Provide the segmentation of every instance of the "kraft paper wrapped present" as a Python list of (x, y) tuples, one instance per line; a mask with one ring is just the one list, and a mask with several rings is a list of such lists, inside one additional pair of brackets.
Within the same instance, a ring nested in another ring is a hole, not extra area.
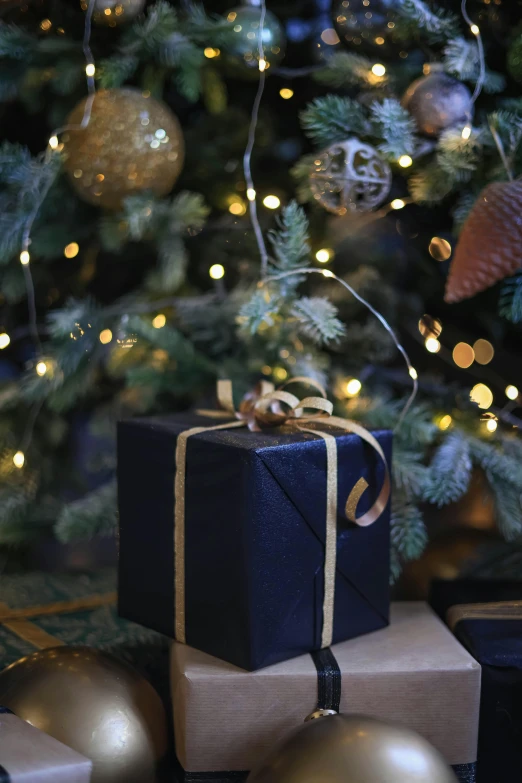
[(88, 759), (17, 717), (0, 706), (0, 783), (87, 783), (91, 780), (92, 764)]
[[(333, 434), (285, 428), (256, 432), (226, 424), (215, 430), (216, 420), (192, 413), (127, 421), (118, 426), (118, 470), (120, 525), (119, 610), (122, 615), (250, 671), (380, 628), (389, 622), (389, 512), (387, 474), (382, 456), (390, 463), (392, 436), (390, 431), (356, 434), (331, 429), (322, 423), (313, 426)], [(357, 525), (346, 518), (344, 509), (357, 508)]]
[(3, 574), (0, 584), (0, 669), (38, 649), (63, 644), (92, 646), (114, 654), (137, 668), (156, 688), (167, 704), (169, 700), (168, 685), (168, 640), (161, 635), (119, 617), (116, 608), (116, 574), (114, 569), (102, 569), (91, 573), (64, 573), (26, 572), (19, 574)]
[[(463, 783), (474, 783), (480, 696), (480, 667), (425, 603), (418, 602), (392, 603), (390, 626), (371, 634), (335, 645), (331, 648), (340, 671), (340, 699), (335, 706), (345, 713), (359, 713), (403, 724), (419, 732), (441, 752)], [(248, 772), (278, 740), (298, 726), (319, 706), (325, 706), (323, 681), (331, 665), (309, 654), (251, 673), (179, 643), (173, 643), (171, 651), (171, 682), (176, 748), (181, 780), (187, 783), (238, 783), (245, 780)]]

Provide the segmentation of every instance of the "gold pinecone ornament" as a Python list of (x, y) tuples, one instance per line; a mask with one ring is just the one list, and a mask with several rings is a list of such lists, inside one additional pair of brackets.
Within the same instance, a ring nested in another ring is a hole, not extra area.
[(522, 181), (518, 180), (511, 182), (502, 182), (490, 184), (481, 192), (462, 229), (451, 265), (446, 286), (445, 301), (449, 303), (455, 303), (471, 297), (489, 288), (501, 280), (514, 274), (522, 265), (521, 247), (522, 243)]

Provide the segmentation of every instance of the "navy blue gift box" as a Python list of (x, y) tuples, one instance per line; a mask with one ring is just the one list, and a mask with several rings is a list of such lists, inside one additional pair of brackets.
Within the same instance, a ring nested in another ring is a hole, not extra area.
[[(320, 648), (323, 619), (327, 481), (327, 454), (324, 440), (306, 432), (275, 430), (251, 433), (247, 428), (201, 432), (188, 438), (184, 487), (183, 571), (175, 572), (180, 553), (175, 548), (175, 500), (176, 448), (178, 436), (192, 427), (211, 427), (216, 423), (195, 413), (125, 421), (118, 429), (118, 469), (120, 525), (119, 612), (127, 618), (176, 638), (176, 584), (184, 586), (184, 640), (191, 646), (251, 671)], [(343, 514), (346, 499), (362, 476), (369, 484), (358, 503), (358, 514), (371, 508), (383, 484), (386, 468), (377, 453), (356, 434), (336, 434), (338, 461), (337, 553), (333, 613), (333, 644), (387, 626), (389, 610), (389, 503), (375, 523), (363, 528), (347, 521)], [(390, 463), (392, 436), (387, 430), (373, 433)]]
[(522, 600), (476, 604), (463, 604), (452, 607), (448, 613), (448, 622), (461, 642), (481, 665), (482, 672), (477, 783), (511, 783), (522, 780)]

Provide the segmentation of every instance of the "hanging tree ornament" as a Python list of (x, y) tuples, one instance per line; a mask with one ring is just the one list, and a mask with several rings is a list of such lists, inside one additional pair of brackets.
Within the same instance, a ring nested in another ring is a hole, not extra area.
[[(85, 201), (111, 209), (119, 208), (124, 198), (148, 189), (160, 197), (170, 192), (182, 168), (184, 149), (183, 135), (178, 120), (166, 105), (149, 96), (145, 96), (138, 89), (124, 88), (98, 91), (95, 96), (89, 121), (86, 128), (64, 132), (65, 167), (77, 192)], [(82, 100), (68, 117), (67, 124), (80, 126), (83, 118), (86, 100)]]
[(446, 286), (445, 302), (454, 303), (473, 296), (518, 271), (521, 266), (520, 249), (522, 245), (522, 229), (520, 218), (522, 211), (522, 181), (518, 181), (492, 183), (484, 188), (480, 194), (463, 226), (453, 257)]
[(313, 162), (310, 177), (310, 186), (314, 197), (326, 210), (343, 216), (348, 211), (369, 211), (382, 203), (389, 194), (392, 176), (390, 167), (374, 148), (354, 137), (332, 145), (318, 154)]
[(236, 7), (225, 13), (225, 18), (228, 24), (228, 37), (223, 60), (231, 75), (256, 78), (261, 70), (265, 71), (271, 68), (275, 68), (284, 58), (286, 46), (286, 39), (283, 26), (272, 12), (266, 11), (263, 24), (262, 38), (264, 63), (260, 63), (259, 44), (259, 35), (262, 12), (258, 0), (251, 0), (243, 5)]
[(334, 26), (341, 40), (348, 44), (350, 48), (367, 44), (379, 48), (392, 36), (395, 25), (393, 10), (397, 0), (335, 0), (332, 11)]
[(435, 71), (414, 81), (407, 90), (402, 101), (403, 105), (410, 113), (414, 119), (420, 132), (428, 136), (437, 136), (447, 128), (457, 125), (461, 126), (471, 122), (473, 115), (473, 106), (471, 94), (466, 86), (461, 82), (443, 72)]
[(92, 783), (155, 783), (158, 764), (166, 754), (168, 745), (166, 713), (160, 698), (151, 685), (134, 669), (113, 656), (90, 647), (61, 646), (48, 648), (24, 657), (9, 666), (0, 673), (0, 701), (18, 716), (93, 761)]
[(316, 783), (321, 780), (330, 783), (392, 783), (457, 783), (456, 777), (439, 752), (417, 733), (402, 726), (359, 715), (323, 715), (318, 711), (295, 732), (274, 748), (260, 765), (248, 776), (247, 783)]
[[(96, 24), (104, 26), (115, 27), (132, 20), (142, 12), (145, 6), (146, 0), (94, 0), (93, 16), (93, 20)], [(81, 8), (86, 11), (88, 7), (88, 0), (81, 0)]]

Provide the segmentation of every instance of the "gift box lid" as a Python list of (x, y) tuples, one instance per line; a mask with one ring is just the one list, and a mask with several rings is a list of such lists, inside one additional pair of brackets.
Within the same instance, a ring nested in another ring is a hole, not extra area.
[(0, 711), (0, 781), (7, 783), (66, 783), (87, 783), (91, 780), (92, 762), (77, 752), (8, 712)]
[[(480, 681), (480, 667), (425, 603), (416, 602), (392, 603), (391, 626), (368, 635), (332, 646), (342, 675), (341, 712), (365, 714), (402, 723), (420, 732), (441, 751), (450, 764), (468, 764), (476, 760)], [(311, 656), (307, 654), (251, 674), (184, 645), (173, 643), (171, 654), (171, 677), (175, 726), (176, 751), (183, 769), (196, 772), (234, 771), (249, 770), (274, 743), (299, 724), (315, 709), (317, 701), (317, 671)]]
[(459, 604), (450, 608), (447, 614), (447, 622), (462, 643), (482, 665), (517, 670), (522, 670), (522, 600)]

